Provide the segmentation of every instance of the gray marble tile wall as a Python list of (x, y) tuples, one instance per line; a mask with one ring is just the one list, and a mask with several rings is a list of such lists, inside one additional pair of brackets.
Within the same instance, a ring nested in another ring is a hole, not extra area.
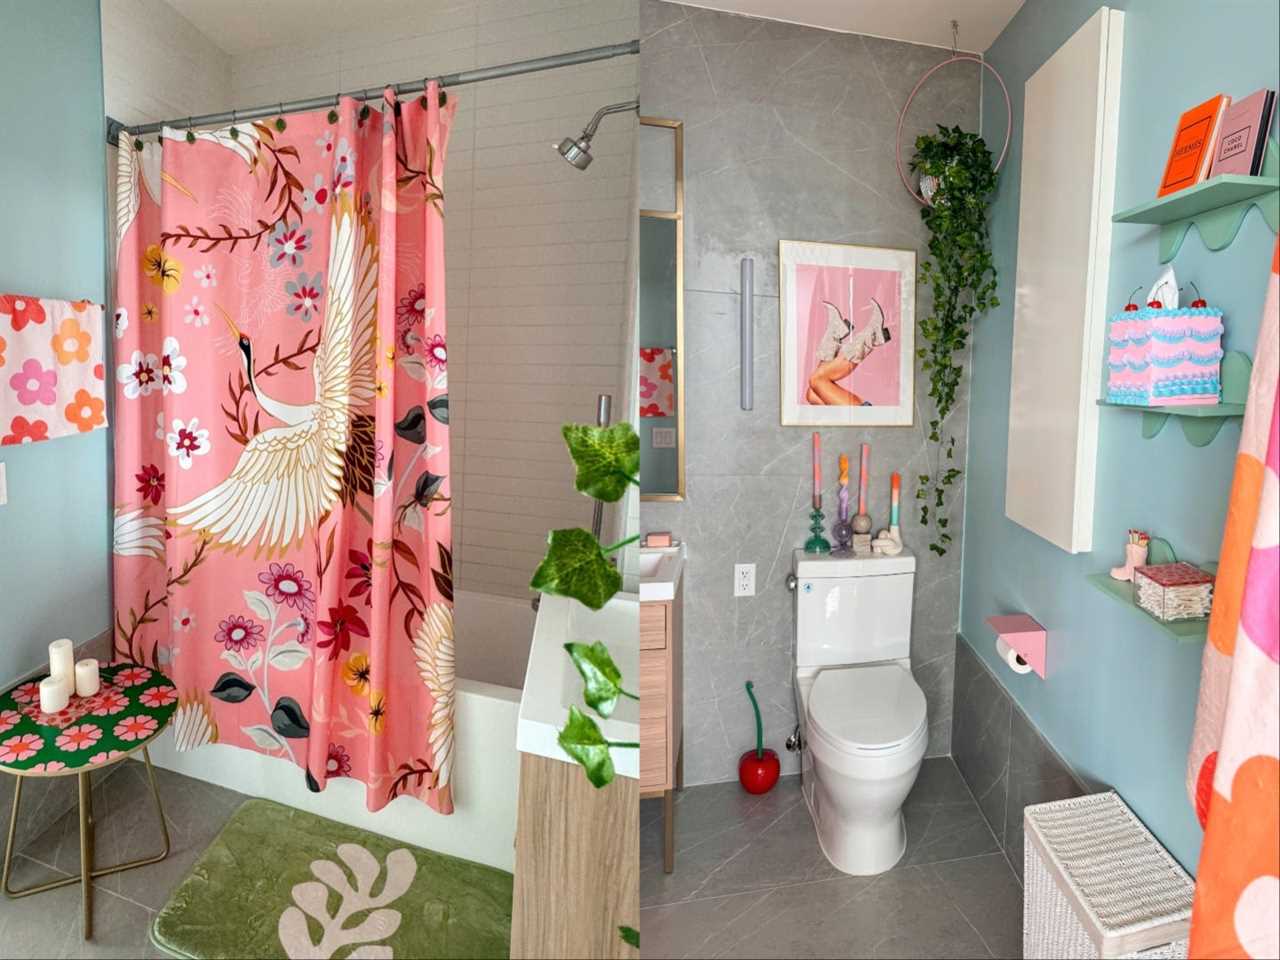
[[(737, 757), (753, 741), (753, 715), (742, 684), (754, 680), (769, 743), (783, 756), (784, 773), (798, 768), (781, 744), (793, 727), (791, 598), (784, 585), (793, 551), (807, 536), (810, 429), (779, 426), (778, 240), (794, 239), (927, 249), (917, 204), (902, 187), (894, 164), (897, 114), (921, 73), (948, 55), (939, 49), (716, 12), (654, 0), (641, 0), (641, 113), (684, 121), (685, 129), (685, 346), (688, 497), (683, 503), (643, 503), (642, 530), (669, 530), (689, 546), (685, 590), (685, 777), (690, 785), (734, 779)], [(839, 450), (855, 454), (864, 440), (872, 445), (871, 514), (881, 524), (888, 518), (888, 473), (897, 469), (906, 479), (903, 537), (919, 558), (912, 644), (913, 668), (928, 698), (931, 757), (950, 753), (953, 662), (958, 616), (962, 483), (955, 485), (950, 518), (956, 545), (941, 559), (930, 553), (911, 504), (915, 479), (932, 455), (922, 426), (929, 418), (926, 377), (917, 368), (915, 426), (822, 431), (830, 478)], [(976, 72), (963, 66), (938, 74), (913, 105), (903, 139), (908, 143), (938, 122), (977, 129), (979, 87)], [(756, 258), (755, 410), (738, 409), (738, 276), (743, 255)], [(736, 600), (731, 593), (734, 562), (755, 562), (757, 596)], [(967, 380), (949, 424), (963, 464), (968, 413)], [(928, 289), (917, 288), (917, 319), (929, 309)]]
[(1049, 745), (981, 659), (962, 637), (956, 643), (954, 709), (952, 736), (952, 756), (1019, 879), (1023, 877), (1023, 810), (1027, 805), (1068, 798), (1107, 789), (1104, 785), (1079, 778)]

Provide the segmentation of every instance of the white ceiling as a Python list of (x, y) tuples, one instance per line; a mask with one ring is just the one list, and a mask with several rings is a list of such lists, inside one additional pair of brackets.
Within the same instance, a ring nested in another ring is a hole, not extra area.
[(300, 49), (333, 39), (341, 31), (350, 29), (358, 31), (376, 22), (415, 24), (449, 6), (459, 6), (457, 0), (447, 4), (434, 0), (428, 3), (416, 0), (245, 0), (166, 0), (169, 4), (226, 53), (233, 56), (287, 44), (296, 44)]
[(710, 0), (679, 0), (687, 5), (743, 14), (838, 31), (871, 35), (909, 42), (950, 48), (952, 44), (950, 20), (959, 22), (959, 49), (973, 52), (985, 52), (1022, 5), (1024, 0)]

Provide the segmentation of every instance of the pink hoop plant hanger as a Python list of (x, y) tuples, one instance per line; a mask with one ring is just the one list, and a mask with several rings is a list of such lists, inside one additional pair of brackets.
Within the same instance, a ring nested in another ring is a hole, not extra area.
[(995, 172), (1000, 169), (1006, 156), (1010, 140), (1011, 128), (1011, 105), (1009, 95), (1003, 79), (993, 66), (980, 57), (970, 54), (955, 53), (954, 49), (951, 57), (937, 64), (924, 73), (911, 92), (899, 115), (896, 142), (896, 158), (897, 168), (904, 187), (922, 206), (930, 203), (912, 187), (904, 170), (902, 156), (902, 134), (906, 114), (915, 97), (932, 75), (948, 65), (959, 62), (973, 62), (990, 72), (999, 84), (1005, 99), (1006, 109), (1006, 132), (1003, 146), (994, 167)]

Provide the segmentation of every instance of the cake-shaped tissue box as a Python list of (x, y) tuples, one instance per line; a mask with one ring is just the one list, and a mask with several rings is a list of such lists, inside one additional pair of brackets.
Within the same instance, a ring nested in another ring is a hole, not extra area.
[(1218, 403), (1220, 398), (1221, 341), (1223, 330), (1222, 311), (1208, 306), (1198, 295), (1189, 307), (1178, 307), (1175, 287), (1172, 307), (1154, 295), (1145, 308), (1139, 308), (1132, 302), (1121, 312), (1108, 319), (1107, 354), (1108, 367), (1107, 400), (1112, 403), (1151, 407)]

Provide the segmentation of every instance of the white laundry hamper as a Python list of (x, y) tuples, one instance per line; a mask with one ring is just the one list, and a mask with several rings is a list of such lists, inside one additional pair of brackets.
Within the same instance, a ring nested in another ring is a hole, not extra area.
[(1025, 807), (1024, 814), (1024, 958), (1186, 958), (1194, 882), (1113, 791)]

